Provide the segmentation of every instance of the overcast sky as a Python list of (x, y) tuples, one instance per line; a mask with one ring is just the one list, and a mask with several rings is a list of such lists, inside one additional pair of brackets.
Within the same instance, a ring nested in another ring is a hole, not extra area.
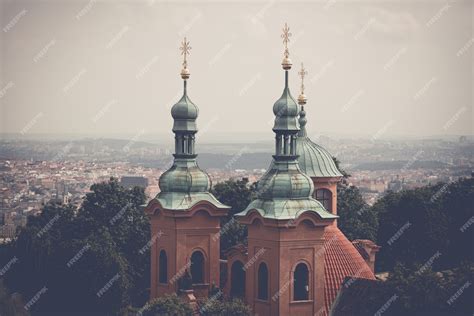
[(473, 134), (473, 72), (474, 66), (473, 1), (348, 1), (340, 0), (318, 1), (214, 1), (210, 2), (124, 1), (40, 1), (0, 0), (0, 116), (0, 132), (30, 135), (41, 133), (90, 135), (94, 136), (131, 135), (137, 139), (151, 134), (170, 135), (172, 123), (169, 107), (181, 98), (182, 82), (179, 73), (182, 61), (178, 48), (184, 35), (191, 41), (189, 96), (200, 108), (198, 123), (203, 141), (213, 141), (224, 135), (235, 138), (264, 137), (271, 139), (272, 107), (283, 91), (284, 75), (281, 65), (283, 46), (280, 35), (285, 21), (291, 28), (290, 56), (294, 65), (290, 73), (290, 83), (293, 97), (299, 94), (299, 63), (304, 62), (308, 73), (306, 85), (308, 128), (313, 135), (362, 135), (380, 138), (403, 135), (416, 136)]

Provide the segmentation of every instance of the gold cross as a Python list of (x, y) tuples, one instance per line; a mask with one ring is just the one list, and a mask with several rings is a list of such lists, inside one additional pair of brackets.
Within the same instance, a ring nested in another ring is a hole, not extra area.
[(283, 42), (285, 45), (285, 57), (288, 58), (289, 56), (288, 46), (288, 42), (291, 40), (289, 38), (293, 35), (288, 31), (290, 30), (286, 23), (285, 22), (285, 26), (283, 29), (283, 33), (281, 36), (282, 40), (283, 38)]
[(190, 50), (193, 48), (188, 44), (190, 44), (189, 41), (186, 40), (186, 36), (181, 44), (180, 51), (181, 49), (181, 55), (185, 56), (184, 57), (183, 66), (185, 68), (187, 68), (187, 57), (190, 53)]
[(301, 79), (301, 93), (304, 94), (304, 79), (305, 77), (308, 73), (304, 67), (303, 63), (301, 63), (301, 69), (298, 73)]

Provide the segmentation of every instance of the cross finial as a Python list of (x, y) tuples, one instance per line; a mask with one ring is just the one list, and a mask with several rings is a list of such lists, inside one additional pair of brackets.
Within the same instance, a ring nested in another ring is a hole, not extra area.
[(301, 79), (301, 94), (304, 94), (304, 79), (305, 77), (308, 73), (304, 67), (304, 65), (305, 64), (301, 63), (301, 69), (298, 73)]
[(290, 30), (287, 24), (288, 23), (285, 23), (285, 27), (283, 29), (283, 33), (281, 36), (282, 39), (285, 46), (284, 57), (282, 62), (282, 66), (285, 71), (288, 71), (290, 68), (291, 70), (292, 63), (289, 57), (288, 43), (290, 40), (289, 38), (293, 35), (288, 31)]
[(281, 36), (282, 39), (285, 46), (285, 53), (284, 51), (285, 58), (288, 58), (289, 56), (288, 43), (290, 40), (289, 38), (293, 35), (288, 31), (290, 30), (287, 24), (288, 23), (285, 23), (285, 27), (283, 29), (283, 33)]
[(190, 43), (191, 42), (187, 41), (186, 36), (181, 44), (180, 51), (181, 49), (181, 55), (185, 56), (184, 57), (183, 65), (185, 69), (187, 66), (187, 57), (190, 53), (190, 50), (193, 48), (189, 45)]
[(184, 79), (188, 79), (190, 74), (188, 69), (187, 68), (187, 57), (190, 53), (190, 50), (193, 48), (189, 45), (190, 43), (184, 36), (184, 39), (181, 44), (180, 51), (181, 49), (181, 55), (183, 55), (183, 68), (181, 72), (181, 77)]
[(298, 105), (299, 103), (302, 107), (306, 104), (307, 100), (307, 99), (304, 93), (304, 88), (305, 90), (304, 83), (304, 79), (305, 77), (308, 73), (304, 67), (303, 63), (301, 63), (301, 69), (298, 73), (301, 79), (301, 91), (299, 96), (298, 97)]

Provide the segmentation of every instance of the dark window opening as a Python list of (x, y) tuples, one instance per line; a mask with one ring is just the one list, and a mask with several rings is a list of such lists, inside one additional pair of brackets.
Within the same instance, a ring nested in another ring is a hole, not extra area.
[(192, 283), (195, 284), (200, 284), (204, 283), (204, 256), (201, 251), (196, 251), (192, 254), (191, 259), (191, 271)]
[(309, 273), (307, 265), (303, 263), (301, 263), (296, 266), (294, 273), (294, 300), (297, 301), (308, 300), (309, 296)]
[(231, 298), (239, 298), (243, 299), (245, 296), (245, 281), (246, 275), (243, 264), (239, 261), (235, 261), (232, 265), (231, 270), (231, 289), (230, 294)]
[(258, 294), (257, 298), (263, 300), (268, 300), (268, 269), (266, 264), (262, 262), (259, 266), (258, 271), (258, 278), (257, 276), (258, 282), (258, 289), (257, 294)]
[(332, 210), (332, 194), (330, 190), (326, 189), (320, 189), (316, 190), (316, 199), (323, 205), (325, 209), (331, 212)]
[(159, 283), (167, 283), (167, 256), (165, 250), (161, 250), (160, 252), (159, 259)]

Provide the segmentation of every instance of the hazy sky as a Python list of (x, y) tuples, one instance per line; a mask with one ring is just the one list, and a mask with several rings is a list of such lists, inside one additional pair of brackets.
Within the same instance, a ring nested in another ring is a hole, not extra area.
[(285, 21), (291, 28), (290, 56), (294, 65), (290, 73), (291, 94), (296, 98), (299, 92), (299, 63), (304, 62), (308, 73), (306, 85), (308, 128), (313, 135), (363, 135), (379, 138), (401, 135), (429, 136), (434, 135), (473, 134), (473, 72), (474, 66), (473, 1), (381, 1), (232, 1), (193, 2), (143, 1), (40, 1), (0, 0), (0, 132), (29, 134), (44, 133), (90, 134), (96, 136), (127, 134), (137, 139), (151, 134), (170, 135), (171, 124), (170, 107), (180, 98), (182, 83), (179, 74), (182, 60), (178, 48), (183, 37), (187, 36), (191, 43), (189, 95), (200, 108), (198, 123), (203, 141), (211, 141), (223, 135), (244, 138), (252, 134), (271, 138), (272, 106), (282, 93), (284, 75), (280, 65), (283, 51), (280, 35)]

